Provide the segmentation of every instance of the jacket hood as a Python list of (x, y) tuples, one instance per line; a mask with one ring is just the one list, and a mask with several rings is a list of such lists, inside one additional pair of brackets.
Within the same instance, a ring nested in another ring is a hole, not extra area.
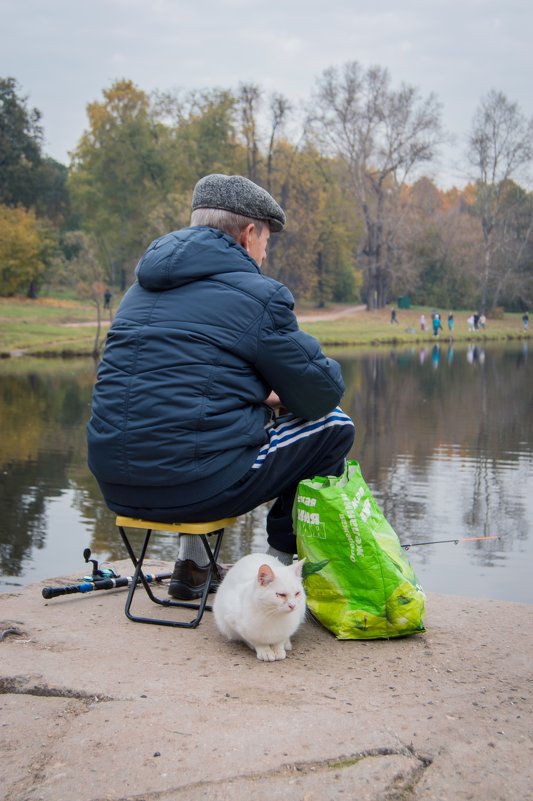
[(252, 272), (260, 272), (259, 266), (232, 237), (216, 229), (196, 226), (183, 229), (165, 235), (153, 241), (140, 260), (135, 271), (138, 282), (145, 289), (151, 291), (162, 291), (176, 288), (187, 283), (219, 274), (241, 271)]

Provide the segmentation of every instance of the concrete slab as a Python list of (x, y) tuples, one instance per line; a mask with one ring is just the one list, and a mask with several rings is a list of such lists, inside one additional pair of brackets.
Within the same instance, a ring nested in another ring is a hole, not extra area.
[[(316, 623), (307, 621), (294, 639), (294, 650), (284, 662), (262, 663), (244, 645), (222, 641), (208, 612), (197, 630), (172, 629), (129, 622), (124, 615), (125, 591), (119, 590), (43, 600), (41, 586), (60, 583), (56, 579), (24, 588), (21, 592), (0, 594), (0, 632), (12, 627), (21, 631), (0, 641), (0, 744), (2, 756), (2, 798), (6, 801), (135, 801), (263, 800), (329, 801), (335, 799), (425, 801), (504, 801), (533, 799), (533, 706), (532, 702), (533, 606), (496, 601), (429, 595), (426, 633), (401, 640), (341, 643)], [(157, 572), (170, 568), (168, 563), (152, 561), (148, 567)], [(138, 610), (150, 612), (148, 599), (140, 598)], [(175, 610), (157, 610), (161, 616), (176, 614)], [(127, 575), (126, 562), (117, 566)]]

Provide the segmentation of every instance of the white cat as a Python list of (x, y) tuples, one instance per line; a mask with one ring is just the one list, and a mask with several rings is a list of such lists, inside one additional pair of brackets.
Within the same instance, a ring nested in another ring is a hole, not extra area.
[(213, 606), (214, 619), (219, 631), (230, 640), (242, 640), (255, 651), (260, 661), (272, 661), (284, 659), (287, 651), (292, 649), (290, 638), (296, 631), (304, 619), (306, 607), (302, 576), (303, 559), (287, 567), (274, 557), (266, 554), (253, 553), (241, 558), (228, 572), (217, 590)]

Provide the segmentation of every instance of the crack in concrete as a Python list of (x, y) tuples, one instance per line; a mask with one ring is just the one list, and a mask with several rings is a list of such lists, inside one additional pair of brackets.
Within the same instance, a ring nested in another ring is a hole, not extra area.
[[(276, 768), (263, 772), (241, 774), (209, 781), (202, 780), (159, 791), (150, 791), (121, 797), (115, 801), (155, 801), (174, 797), (177, 792), (183, 793), (221, 785), (234, 785), (240, 782), (252, 782), (265, 781), (297, 775), (304, 776), (352, 767), (365, 760), (388, 756), (401, 756), (416, 760), (417, 764), (409, 774), (399, 773), (394, 779), (391, 785), (381, 797), (383, 801), (411, 801), (417, 786), (424, 772), (433, 762), (433, 758), (418, 753), (411, 745), (398, 748), (380, 747), (368, 749), (352, 754), (328, 759), (284, 764)], [(92, 801), (107, 801), (102, 798), (96, 798)]]
[(5, 640), (9, 636), (23, 636), (25, 633), (21, 630), (15, 627), (10, 627), (5, 629), (0, 632), (0, 642)]
[[(424, 768), (429, 766), (432, 762), (431, 758), (423, 755), (416, 752), (413, 746), (404, 746), (400, 748), (381, 747), (365, 750), (351, 756), (328, 760), (315, 763), (318, 766), (329, 768), (337, 768), (348, 767), (368, 757), (385, 756), (403, 756), (412, 757), (419, 761)], [(307, 765), (314, 763), (301, 763)], [(295, 769), (299, 769), (297, 765)]]
[(44, 697), (50, 697), (71, 698), (84, 701), (103, 702), (115, 700), (109, 696), (96, 694), (70, 688), (62, 687), (55, 687), (44, 684), (35, 683), (30, 684), (27, 677), (0, 677), (0, 694), (20, 694)]
[(401, 774), (394, 778), (386, 793), (382, 797), (381, 801), (414, 801), (417, 787), (420, 782), (425, 771), (432, 763), (434, 759), (413, 753), (419, 763), (407, 777)]

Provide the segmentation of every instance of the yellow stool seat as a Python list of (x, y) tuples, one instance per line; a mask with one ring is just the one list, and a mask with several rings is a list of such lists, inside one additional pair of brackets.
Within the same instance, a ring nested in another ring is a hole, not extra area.
[(132, 528), (148, 529), (190, 534), (210, 534), (235, 522), (237, 518), (226, 518), (209, 522), (187, 523), (171, 523), (161, 522), (123, 516), (118, 515), (116, 518), (116, 525)]
[[(235, 522), (236, 518), (227, 518), (211, 521), (191, 523), (161, 522), (118, 515), (115, 521), (127, 551), (136, 569), (129, 589), (125, 607), (125, 614), (131, 621), (167, 626), (186, 628), (194, 628), (199, 625), (205, 610), (211, 611), (211, 606), (206, 605), (212, 579), (220, 577), (216, 562), (220, 549), (225, 528)], [(179, 534), (196, 535), (201, 537), (209, 561), (205, 585), (199, 602), (163, 599), (154, 595), (142, 568), (151, 535), (153, 530), (171, 532)], [(136, 588), (141, 584), (151, 601), (161, 606), (186, 608), (196, 610), (196, 616), (189, 622), (140, 616), (131, 613), (131, 607)], [(126, 529), (143, 529), (145, 533), (142, 547), (138, 557), (134, 551), (131, 543), (126, 533)], [(215, 536), (215, 545), (212, 549), (207, 537)]]

